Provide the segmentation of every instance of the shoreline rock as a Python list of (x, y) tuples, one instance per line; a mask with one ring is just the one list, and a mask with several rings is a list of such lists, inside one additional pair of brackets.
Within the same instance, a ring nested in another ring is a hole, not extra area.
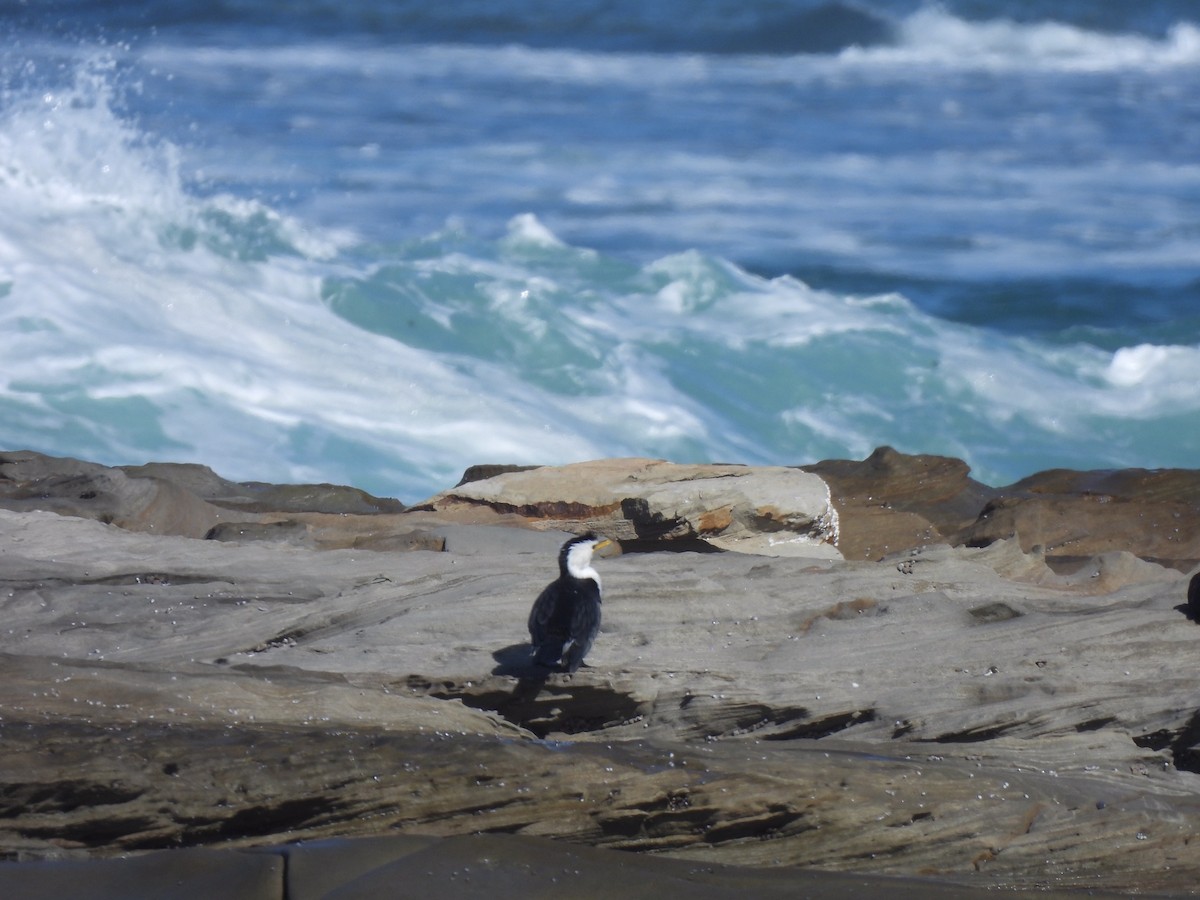
[(1200, 564), (1200, 470), (1048, 470), (1003, 487), (991, 487), (971, 479), (965, 462), (948, 457), (903, 454), (883, 446), (862, 461), (828, 460), (797, 467), (762, 467), (708, 464), (684, 465), (657, 460), (617, 459), (557, 466), (473, 465), (456, 486), (410, 506), (344, 486), (232, 483), (205, 466), (175, 463), (114, 467), (23, 451), (0, 452), (0, 509), (51, 511), (110, 523), (129, 530), (236, 542), (267, 541), (321, 549), (370, 548), (385, 551), (440, 548), (437, 528), (449, 525), (500, 525), (573, 531), (597, 529), (620, 541), (627, 551), (717, 549), (771, 556), (789, 555), (870, 560), (941, 544), (978, 548), (1014, 538), (1026, 554), (1040, 555), (1057, 572), (1075, 571), (1093, 556), (1122, 552), (1187, 573)]
[(533, 527), (570, 531), (597, 531), (625, 544), (643, 546), (670, 544), (694, 550), (703, 544), (722, 550), (778, 555), (841, 557), (837, 551), (838, 519), (826, 485), (820, 478), (793, 468), (720, 465), (685, 465), (646, 459), (615, 459), (504, 472), (463, 482), (416, 507), (454, 519), (462, 511), (472, 518), (482, 509), (500, 516), (517, 516)]
[[(613, 496), (612, 478), (647, 472), (641, 488), (664, 533), (653, 538), (616, 504), (605, 523), (634, 534), (624, 555), (597, 561), (605, 586), (605, 622), (587, 666), (571, 678), (531, 670), (524, 621), (535, 594), (554, 574), (562, 527), (592, 524), (574, 508), (493, 505), (499, 497), (552, 497), (567, 467), (491, 473), (453, 489), (487, 503), (444, 498), (397, 512), (347, 492), (342, 513), (319, 491), (321, 508), (229, 510), (212, 502), (239, 492), (205, 469), (150, 466), (118, 471), (28, 454), (0, 454), (0, 723), (7, 751), (0, 759), (0, 856), (10, 859), (87, 859), (173, 847), (251, 848), (355, 836), (508, 834), (668, 856), (696, 865), (795, 866), (864, 876), (934, 877), (936, 884), (998, 889), (1190, 892), (1200, 876), (1195, 828), (1200, 805), (1200, 719), (1193, 676), (1197, 632), (1188, 607), (1194, 521), (1178, 513), (1196, 473), (1052, 474), (1020, 484), (1031, 501), (1070, 496), (1102, 517), (1137, 517), (1136, 486), (1148, 485), (1156, 515), (1171, 513), (1176, 538), (1133, 534), (1118, 548), (1116, 518), (1093, 541), (1026, 546), (1030, 528), (1061, 529), (1062, 518), (1018, 520), (1016, 535), (971, 532), (1008, 490), (980, 487), (958, 461), (879, 452), (864, 462), (816, 463), (811, 471), (696, 466), (624, 461), (595, 465), (594, 497)], [(746, 537), (696, 525), (718, 509), (760, 537), (779, 536), (780, 516), (758, 516), (762, 496), (743, 487), (760, 474), (764, 484), (795, 484), (808, 529), (829, 495), (838, 514), (842, 556), (712, 552), (711, 539)], [(232, 517), (209, 526), (251, 533), (203, 540), (208, 506)], [(108, 488), (103, 505), (73, 494), (79, 475)], [(566, 503), (594, 503), (582, 491), (558, 495)]]
[(1122, 551), (1187, 572), (1200, 564), (1200, 470), (1146, 469), (1082, 471), (1052, 470), (1033, 474), (1009, 486), (993, 488), (971, 479), (967, 465), (958, 459), (927, 455), (908, 456), (882, 446), (863, 461), (829, 460), (801, 467), (828, 481), (841, 523), (839, 547), (847, 559), (878, 559), (889, 554), (944, 542), (956, 546), (979, 547), (1015, 537), (1026, 554), (1039, 548), (1049, 562), (1059, 558), (1065, 568), (1096, 554)]

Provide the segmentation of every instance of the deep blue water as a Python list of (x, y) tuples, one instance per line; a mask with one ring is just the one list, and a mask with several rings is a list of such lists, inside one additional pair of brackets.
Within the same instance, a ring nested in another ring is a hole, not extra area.
[(50, 2), (0, 4), (0, 444), (123, 464), (168, 459), (203, 461), (233, 479), (341, 481), (412, 501), (450, 484), (475, 462), (559, 462), (616, 454), (786, 464), (864, 455), (877, 445), (964, 457), (982, 480), (1005, 484), (1043, 467), (1197, 466), (1200, 435), (1200, 22), (1193, 2), (756, 2), (244, 2)]

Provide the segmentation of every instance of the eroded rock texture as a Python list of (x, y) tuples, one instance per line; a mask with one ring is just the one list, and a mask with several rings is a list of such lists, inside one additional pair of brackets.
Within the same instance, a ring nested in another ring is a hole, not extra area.
[[(241, 848), (350, 836), (504, 834), (668, 855), (688, 861), (933, 878), (950, 885), (1188, 891), (1200, 880), (1200, 718), (1194, 675), (1198, 628), (1188, 615), (1189, 559), (1098, 544), (1094, 553), (1055, 556), (1051, 545), (1027, 546), (1024, 533), (955, 547), (946, 536), (975, 522), (996, 497), (951, 461), (893, 458), (882, 450), (874, 462), (825, 466), (846, 541), (860, 503), (891, 496), (888, 515), (918, 516), (938, 532), (879, 558), (775, 555), (709, 552), (633, 552), (597, 562), (605, 586), (604, 625), (585, 668), (571, 678), (531, 670), (524, 621), (536, 592), (554, 575), (561, 530), (528, 528), (524, 513), (489, 511), (489, 524), (467, 524), (433, 509), (368, 513), (246, 513), (248, 526), (297, 521), (305, 532), (288, 540), (206, 540), (33, 509), (27, 479), (0, 488), (0, 675), (0, 850), (7, 858), (76, 858), (173, 847)], [(388, 545), (419, 531), (433, 542)], [(873, 488), (865, 466), (885, 472)]]
[(467, 481), (430, 499), (422, 507), (453, 518), (484, 514), (518, 517), (534, 527), (597, 531), (634, 546), (670, 545), (676, 548), (715, 548), (774, 555), (837, 556), (838, 520), (827, 486), (820, 478), (793, 468), (720, 465), (680, 465), (659, 460), (619, 459), (502, 472)]
[(926, 455), (908, 456), (884, 446), (862, 461), (831, 460), (803, 467), (829, 482), (840, 523), (839, 548), (848, 559), (878, 559), (891, 553), (943, 542), (975, 547), (1015, 538), (1025, 552), (1040, 552), (1061, 570), (1068, 570), (1093, 555), (1123, 551), (1188, 572), (1200, 562), (1200, 470), (1049, 471), (1036, 474), (1011, 485), (994, 489), (971, 479), (965, 462), (951, 458)]

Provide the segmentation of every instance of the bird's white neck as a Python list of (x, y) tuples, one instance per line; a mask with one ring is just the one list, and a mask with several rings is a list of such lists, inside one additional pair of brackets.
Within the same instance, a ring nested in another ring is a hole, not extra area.
[(575, 578), (584, 579), (590, 578), (600, 585), (600, 576), (591, 564), (593, 548), (590, 544), (583, 544), (570, 548), (567, 555), (567, 569), (569, 574)]

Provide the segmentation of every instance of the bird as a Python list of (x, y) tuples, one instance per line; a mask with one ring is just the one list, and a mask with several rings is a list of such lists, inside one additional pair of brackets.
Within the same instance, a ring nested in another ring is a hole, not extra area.
[(538, 666), (576, 672), (590, 649), (598, 632), (601, 619), (601, 578), (592, 565), (593, 553), (613, 545), (613, 541), (590, 532), (570, 539), (563, 544), (558, 555), (560, 576), (544, 588), (535, 601), (529, 616), (528, 625), (531, 638), (533, 662)]

